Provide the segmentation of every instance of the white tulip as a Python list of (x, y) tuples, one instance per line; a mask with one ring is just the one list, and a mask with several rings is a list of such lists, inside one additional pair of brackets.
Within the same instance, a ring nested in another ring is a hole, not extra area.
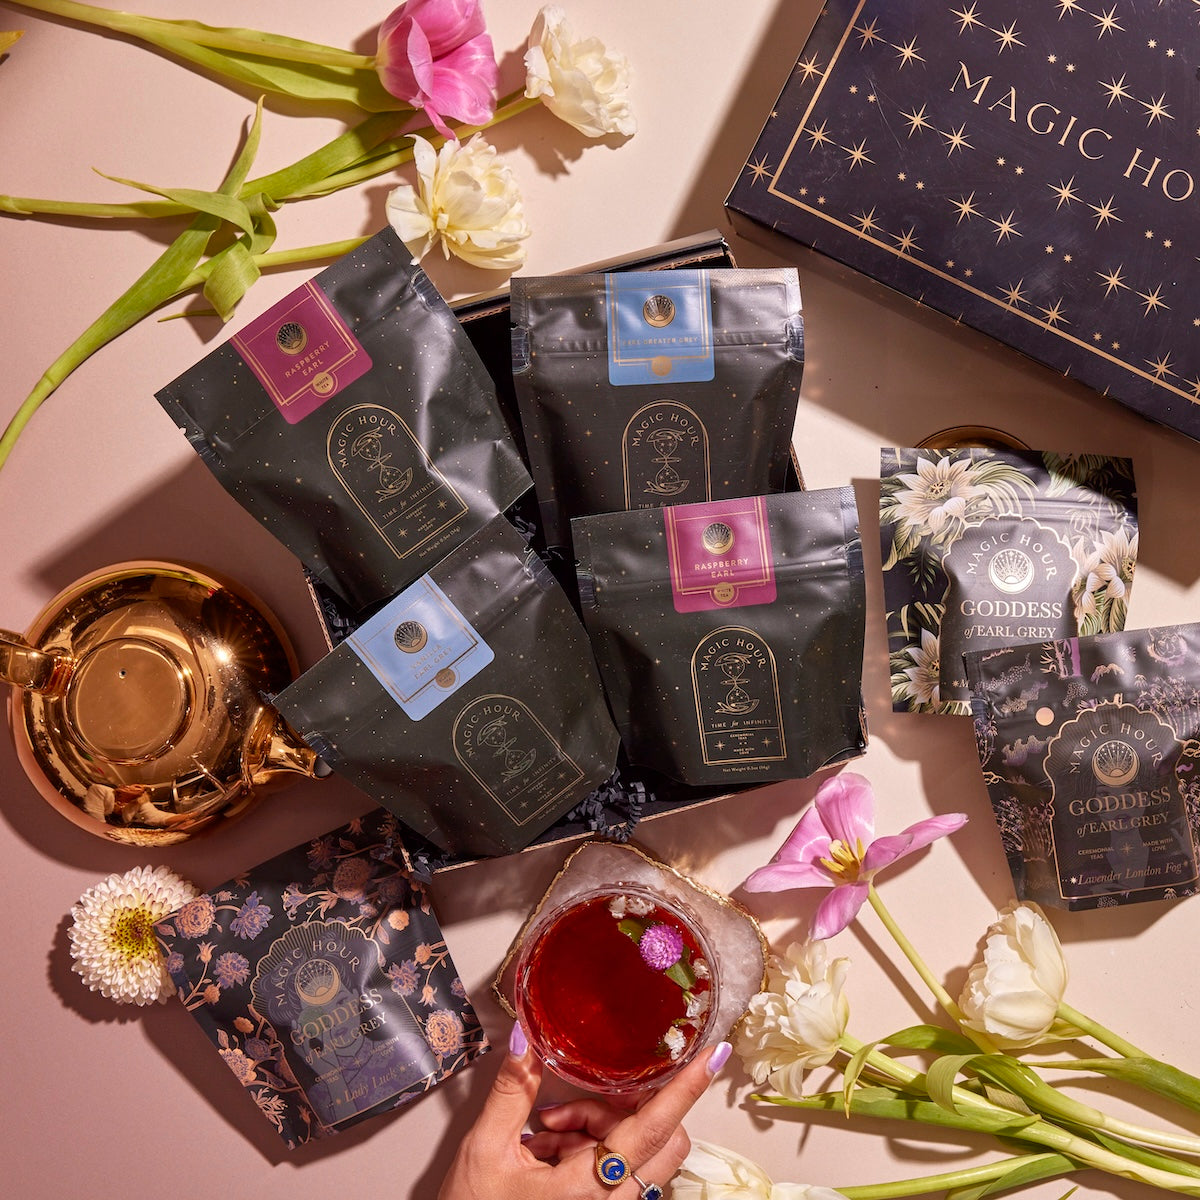
[(524, 240), (531, 234), (524, 213), (522, 197), (510, 169), (499, 160), (496, 150), (478, 134), (464, 144), (449, 140), (437, 152), (427, 140), (414, 135), (414, 159), (418, 174), (418, 188), (403, 183), (391, 191), (385, 204), (389, 222), (418, 261), (439, 243), (447, 259), (452, 254), (475, 266), (513, 271), (525, 262)]
[(1003, 910), (987, 931), (983, 961), (972, 966), (959, 1003), (967, 1026), (988, 1035), (998, 1046), (1015, 1048), (1033, 1045), (1048, 1039), (1066, 988), (1069, 974), (1057, 935), (1036, 903), (1013, 903)]
[(696, 1140), (671, 1185), (672, 1200), (845, 1200), (841, 1193), (829, 1188), (787, 1183), (773, 1183), (759, 1165), (728, 1149), (709, 1143)]
[(610, 51), (596, 37), (578, 38), (567, 25), (563, 11), (555, 6), (545, 6), (538, 13), (531, 31), (524, 60), (527, 71), (525, 95), (530, 98), (539, 98), (557, 116), (589, 137), (598, 138), (610, 134), (633, 135), (638, 128), (627, 97), (630, 73), (626, 57)]

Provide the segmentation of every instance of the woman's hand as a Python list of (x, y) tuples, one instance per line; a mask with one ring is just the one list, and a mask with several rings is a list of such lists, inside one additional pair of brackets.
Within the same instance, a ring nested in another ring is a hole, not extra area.
[[(691, 1145), (681, 1122), (729, 1056), (730, 1046), (723, 1042), (693, 1061), (634, 1110), (622, 1109), (596, 1098), (579, 1099), (544, 1110), (539, 1114), (544, 1130), (521, 1139), (534, 1105), (542, 1075), (541, 1063), (530, 1053), (521, 1027), (514, 1024), (509, 1051), (477, 1121), (464, 1138), (438, 1195), (440, 1200), (636, 1200), (642, 1194), (649, 1200), (666, 1193), (666, 1184), (686, 1156)], [(625, 1160), (629, 1174), (617, 1186), (602, 1184), (596, 1172), (598, 1142)]]

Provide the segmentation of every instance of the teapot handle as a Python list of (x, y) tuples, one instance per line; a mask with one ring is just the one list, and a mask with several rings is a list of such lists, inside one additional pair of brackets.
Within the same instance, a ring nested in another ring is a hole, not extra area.
[(47, 653), (33, 647), (20, 635), (0, 628), (0, 680), (28, 690), (50, 694), (61, 693), (74, 666), (72, 659), (62, 655)]

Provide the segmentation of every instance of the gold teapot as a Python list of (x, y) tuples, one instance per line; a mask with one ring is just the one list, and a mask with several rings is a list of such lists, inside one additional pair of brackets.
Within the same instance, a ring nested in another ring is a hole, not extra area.
[(122, 843), (141, 846), (172, 845), (245, 811), (265, 787), (294, 776), (321, 777), (329, 769), (265, 700), (296, 678), (297, 660), (284, 632), (257, 600), (237, 585), (194, 568), (161, 560), (123, 563), (85, 576), (51, 600), (23, 637), (0, 629), (0, 679), (11, 684), (10, 717), (20, 762), (40, 792), (58, 811), (89, 832)]

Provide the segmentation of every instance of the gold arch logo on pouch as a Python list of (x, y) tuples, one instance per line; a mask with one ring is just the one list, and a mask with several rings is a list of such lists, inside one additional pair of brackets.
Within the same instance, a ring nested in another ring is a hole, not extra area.
[(409, 654), (417, 653), (425, 647), (428, 641), (428, 633), (424, 626), (416, 620), (406, 620), (397, 625), (393, 637), (396, 646), (403, 652)]
[(1183, 749), (1175, 730), (1152, 711), (1117, 701), (1082, 710), (1074, 719), (1063, 722), (1046, 745), (1043, 770), (1050, 783), (1051, 805), (1050, 839), (1061, 895), (1067, 899), (1110, 891), (1129, 892), (1196, 882), (1195, 850), (1178, 769)]
[(705, 764), (752, 764), (786, 759), (787, 750), (781, 710), (776, 658), (766, 640), (749, 627), (727, 626), (714, 631), (698, 644), (692, 656), (691, 670), (698, 731)]
[(563, 793), (578, 785), (584, 773), (529, 707), (514, 696), (491, 694), (476, 698), (460, 711), (453, 726), (452, 741), (455, 757), (485, 792), (519, 825), (532, 819), (554, 804)]
[(637, 411), (626, 425), (622, 440), (625, 508), (656, 507), (669, 502), (699, 501), (711, 498), (709, 463), (709, 440), (706, 428), (694, 410), (678, 401), (662, 400), (645, 405)]
[(289, 321), (282, 324), (277, 331), (275, 340), (280, 349), (286, 353), (292, 355), (299, 354), (307, 344), (307, 333), (303, 325), (296, 321)]
[(401, 560), (421, 551), (467, 515), (467, 505), (434, 463), (405, 420), (389, 408), (375, 404), (357, 404), (339, 413), (331, 422), (326, 436), (327, 458), (332, 473), (383, 541)]
[(656, 328), (663, 328), (670, 324), (675, 318), (676, 308), (674, 303), (668, 296), (657, 294), (648, 298), (643, 305), (643, 315), (647, 323)]

